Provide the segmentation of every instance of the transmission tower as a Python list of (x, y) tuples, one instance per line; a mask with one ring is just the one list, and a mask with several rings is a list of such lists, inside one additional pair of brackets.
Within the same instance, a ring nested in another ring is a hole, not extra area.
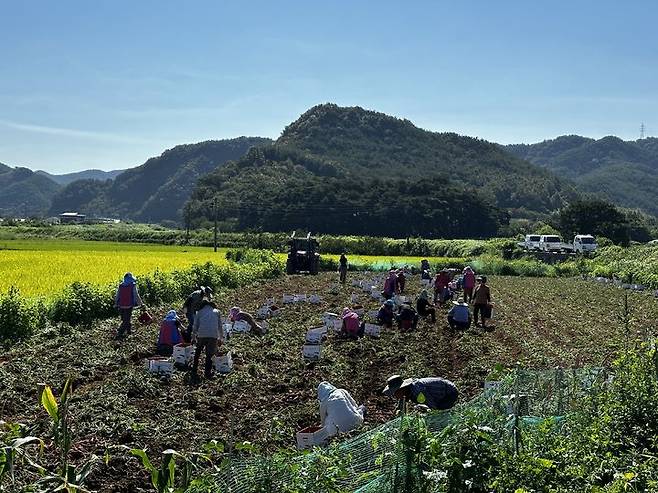
[(644, 139), (645, 135), (645, 127), (644, 123), (641, 123), (640, 128), (640, 139)]

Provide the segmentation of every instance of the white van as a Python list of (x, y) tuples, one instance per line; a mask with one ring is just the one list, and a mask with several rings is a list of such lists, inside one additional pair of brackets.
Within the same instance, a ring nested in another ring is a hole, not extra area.
[(563, 249), (563, 244), (562, 240), (559, 236), (555, 235), (541, 235), (539, 242), (539, 250), (546, 252), (561, 252)]
[(573, 246), (575, 253), (586, 253), (595, 251), (597, 248), (597, 244), (595, 238), (591, 235), (577, 235), (574, 237)]
[(539, 250), (540, 248), (540, 240), (541, 236), (532, 234), (530, 235), (525, 235), (525, 239), (522, 246), (527, 250)]

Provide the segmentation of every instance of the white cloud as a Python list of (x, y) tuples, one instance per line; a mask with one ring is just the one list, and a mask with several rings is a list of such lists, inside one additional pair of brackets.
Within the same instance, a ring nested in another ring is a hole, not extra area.
[(52, 135), (58, 135), (68, 137), (88, 139), (110, 142), (131, 143), (147, 143), (148, 141), (138, 138), (117, 134), (57, 127), (29, 124), (0, 119), (0, 125), (17, 130), (36, 133), (40, 133)]

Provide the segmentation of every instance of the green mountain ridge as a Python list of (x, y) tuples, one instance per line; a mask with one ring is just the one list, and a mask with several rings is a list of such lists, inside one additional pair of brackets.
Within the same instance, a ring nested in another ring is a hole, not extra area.
[(541, 214), (553, 211), (579, 195), (571, 185), (539, 167), (519, 159), (492, 143), (451, 133), (435, 133), (418, 128), (408, 121), (356, 107), (344, 108), (332, 104), (314, 106), (285, 128), (275, 145), (255, 150), (236, 162), (219, 169), (200, 179), (189, 206), (191, 216), (210, 219), (211, 199), (218, 198), (220, 219), (236, 229), (250, 228), (277, 231), (300, 228), (329, 233), (390, 234), (454, 237), (454, 235), (485, 236), (490, 234), (492, 221), (503, 225), (508, 219), (506, 209), (523, 214)]
[(88, 169), (83, 171), (60, 174), (52, 174), (42, 170), (34, 171), (36, 173), (47, 177), (61, 185), (68, 185), (68, 184), (78, 180), (84, 180), (91, 179), (105, 181), (103, 180), (114, 179), (125, 170), (116, 170), (106, 171), (95, 169)]
[(580, 190), (611, 201), (623, 207), (638, 208), (649, 214), (658, 215), (658, 139), (650, 138), (634, 141), (625, 141), (611, 135), (598, 140), (575, 136), (563, 136), (535, 144), (507, 145), (505, 149), (530, 162), (537, 164), (574, 181)]
[(12, 168), (0, 162), (0, 216), (13, 217), (20, 217), (43, 216), (47, 213), (52, 199), (61, 187), (51, 179), (33, 172), (27, 168), (21, 167)]
[(180, 145), (165, 151), (158, 157), (150, 158), (143, 165), (123, 171), (113, 180), (100, 181), (96, 180), (77, 180), (63, 188), (54, 199), (50, 211), (54, 214), (67, 210), (75, 210), (93, 215), (106, 216), (115, 216), (148, 222), (158, 222), (163, 220), (180, 221), (182, 207), (189, 198), (197, 179), (228, 161), (241, 157), (253, 146), (271, 142), (271, 140), (257, 137), (241, 137), (239, 138)]

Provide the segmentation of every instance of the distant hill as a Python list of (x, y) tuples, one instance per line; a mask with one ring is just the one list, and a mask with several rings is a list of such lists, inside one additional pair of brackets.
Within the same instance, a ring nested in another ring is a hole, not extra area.
[(200, 179), (189, 206), (195, 218), (210, 218), (211, 198), (218, 197), (220, 219), (238, 229), (250, 228), (278, 231), (298, 228), (327, 233), (345, 233), (458, 237), (488, 236), (508, 220), (507, 209), (513, 213), (534, 214), (551, 212), (578, 194), (573, 187), (546, 170), (521, 160), (492, 143), (451, 133), (435, 133), (418, 128), (408, 121), (356, 107), (345, 108), (327, 104), (313, 107), (285, 129), (275, 145), (252, 150), (248, 155), (234, 163), (230, 163)]
[(597, 195), (623, 207), (639, 208), (650, 214), (658, 215), (658, 139), (651, 138), (634, 141), (624, 141), (616, 137), (610, 136), (597, 140), (572, 135), (564, 136), (534, 144), (508, 145), (505, 149), (528, 161), (543, 166), (559, 175), (573, 180), (581, 190)]
[(61, 187), (54, 181), (44, 176), (35, 173), (27, 168), (20, 167), (12, 168), (0, 162), (0, 216), (13, 217), (43, 216), (47, 213), (52, 199)]
[(197, 179), (228, 161), (240, 158), (253, 146), (270, 143), (269, 139), (254, 137), (241, 137), (234, 139), (211, 141), (177, 146), (164, 152), (160, 156), (149, 159), (143, 165), (122, 171), (114, 180), (99, 181), (95, 180), (80, 180), (72, 182), (61, 190), (53, 200), (50, 210), (52, 214), (59, 213), (65, 210), (73, 210), (92, 215), (114, 216), (148, 222), (158, 222), (164, 220), (181, 220), (181, 207), (189, 198)]
[(106, 171), (94, 169), (90, 169), (77, 172), (62, 174), (53, 174), (40, 170), (34, 172), (47, 177), (61, 185), (66, 185), (74, 181), (91, 179), (105, 181), (103, 180), (114, 179), (125, 170), (118, 170)]

